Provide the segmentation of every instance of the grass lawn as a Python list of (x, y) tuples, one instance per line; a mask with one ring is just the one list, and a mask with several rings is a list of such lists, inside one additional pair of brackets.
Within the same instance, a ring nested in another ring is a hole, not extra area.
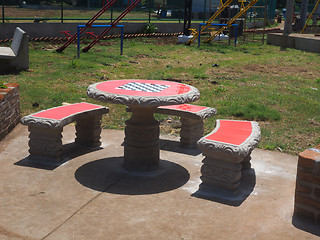
[[(25, 115), (67, 102), (71, 103), (85, 101), (101, 104), (87, 97), (86, 90), (90, 84), (101, 81), (130, 78), (175, 80), (195, 86), (201, 91), (201, 98), (196, 104), (214, 107), (219, 111), (216, 118), (231, 119), (244, 119), (255, 120), (259, 122), (262, 130), (262, 138), (259, 148), (285, 152), (292, 154), (296, 154), (307, 148), (315, 146), (320, 143), (320, 54), (304, 52), (292, 49), (280, 51), (278, 47), (249, 42), (239, 43), (237, 47), (229, 46), (225, 43), (202, 44), (199, 49), (195, 43), (191, 46), (176, 44), (177, 38), (148, 38), (124, 39), (124, 55), (119, 55), (119, 39), (106, 40), (95, 46), (87, 53), (81, 53), (80, 59), (76, 59), (76, 45), (71, 46), (62, 53), (56, 53), (55, 50), (60, 44), (30, 42), (30, 69), (17, 75), (0, 75), (0, 82), (16, 82), (20, 84), (21, 112)], [(104, 128), (124, 129), (124, 120), (131, 114), (125, 112), (125, 106), (109, 104), (104, 104), (110, 107), (110, 113), (102, 119)], [(179, 134), (179, 124), (177, 119), (161, 115), (156, 116), (161, 122), (161, 131), (173, 134)], [(214, 128), (215, 117), (205, 121), (205, 129), (207, 133)], [(82, 42), (83, 48), (86, 43)]]

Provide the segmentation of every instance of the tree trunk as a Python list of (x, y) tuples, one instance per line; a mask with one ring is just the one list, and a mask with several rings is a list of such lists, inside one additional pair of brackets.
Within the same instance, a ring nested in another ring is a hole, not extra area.
[(281, 41), (281, 45), (280, 50), (286, 50), (287, 47), (288, 37), (292, 31), (292, 25), (294, 9), (294, 0), (287, 0), (286, 8), (285, 21), (284, 29)]
[(302, 30), (302, 29), (304, 26), (306, 22), (307, 17), (307, 13), (309, 0), (302, 0), (301, 4), (300, 17), (300, 25), (298, 30)]
[(284, 29), (283, 35), (289, 35), (292, 31), (292, 25), (294, 9), (294, 1), (292, 0), (287, 0), (286, 9), (286, 13)]

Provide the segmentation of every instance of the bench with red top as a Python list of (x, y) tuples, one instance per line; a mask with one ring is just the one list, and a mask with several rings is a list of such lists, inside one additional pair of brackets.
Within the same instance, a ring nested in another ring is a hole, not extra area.
[(72, 122), (76, 121), (76, 137), (75, 142), (79, 144), (91, 147), (97, 147), (101, 145), (100, 139), (101, 129), (101, 122), (102, 115), (109, 112), (109, 109), (105, 107), (83, 102), (82, 103), (78, 103), (61, 106), (42, 111), (26, 116), (21, 119), (21, 123), (28, 126), (28, 129), (30, 133), (29, 138), (29, 152), (30, 154), (29, 159), (41, 161), (45, 164), (57, 164), (62, 160), (61, 156), (62, 150), (62, 135), (63, 127)]
[[(203, 136), (204, 132), (203, 124), (203, 120), (212, 116), (216, 114), (216, 109), (209, 107), (195, 105), (189, 104), (181, 104), (179, 105), (173, 105), (161, 106), (157, 108), (156, 113), (161, 114), (172, 115), (180, 117), (181, 126), (180, 137), (180, 141), (181, 145), (188, 147), (196, 147), (197, 141)], [(131, 111), (128, 107), (126, 111)]]
[(183, 146), (196, 147), (197, 141), (203, 136), (204, 132), (203, 124), (203, 120), (212, 116), (217, 113), (216, 109), (210, 107), (194, 105), (190, 104), (180, 104), (182, 105), (177, 105), (161, 106), (157, 108), (156, 113), (163, 114), (172, 115), (180, 117), (181, 126), (180, 137), (180, 142)]
[(202, 176), (201, 177), (202, 182), (199, 189), (200, 191), (212, 193), (217, 193), (228, 196), (228, 197), (236, 195), (240, 184), (242, 175), (241, 170), (250, 168), (251, 166), (250, 160), (251, 160), (250, 154), (257, 145), (260, 140), (260, 128), (258, 123), (253, 121), (221, 120), (216, 120), (216, 128), (209, 134), (201, 138), (198, 142), (198, 148), (202, 150), (204, 156), (203, 165), (201, 169)]

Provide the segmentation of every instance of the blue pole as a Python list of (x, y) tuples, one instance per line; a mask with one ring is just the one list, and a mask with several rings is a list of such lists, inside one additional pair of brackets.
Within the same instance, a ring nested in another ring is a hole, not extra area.
[(122, 25), (121, 28), (121, 40), (120, 44), (121, 52), (120, 50), (122, 56), (123, 54), (123, 40), (124, 30)]

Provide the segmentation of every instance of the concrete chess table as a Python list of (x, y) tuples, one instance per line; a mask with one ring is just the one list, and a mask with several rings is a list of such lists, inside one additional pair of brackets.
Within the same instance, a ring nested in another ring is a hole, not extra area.
[(125, 105), (129, 106), (132, 112), (131, 118), (126, 121), (124, 145), (124, 167), (130, 170), (139, 171), (151, 170), (155, 168), (159, 165), (160, 152), (159, 141), (160, 130), (158, 121), (154, 119), (154, 114), (158, 106), (182, 104), (195, 101), (199, 99), (200, 95), (199, 91), (194, 87), (185, 84), (167, 81), (151, 80), (115, 80), (97, 83), (89, 86), (87, 92), (88, 96), (99, 101)]

